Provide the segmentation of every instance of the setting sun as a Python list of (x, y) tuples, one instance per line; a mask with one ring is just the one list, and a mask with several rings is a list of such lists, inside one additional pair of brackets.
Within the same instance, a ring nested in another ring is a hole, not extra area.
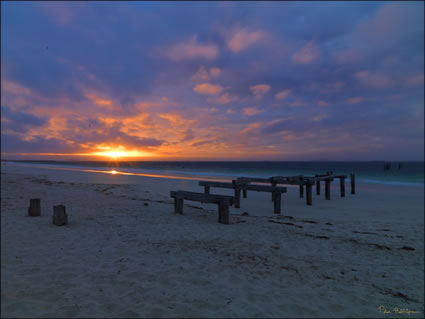
[(102, 145), (98, 145), (97, 148), (98, 149), (102, 151), (93, 152), (86, 155), (92, 155), (96, 156), (107, 157), (115, 160), (115, 159), (131, 157), (143, 157), (152, 156), (152, 153), (144, 151), (136, 150), (128, 150), (124, 147), (123, 146), (113, 147)]
[(116, 159), (122, 157), (127, 157), (128, 155), (128, 153), (126, 152), (114, 151), (110, 151), (112, 152), (99, 152), (102, 154), (96, 154), (99, 155), (107, 157), (110, 157), (114, 159)]

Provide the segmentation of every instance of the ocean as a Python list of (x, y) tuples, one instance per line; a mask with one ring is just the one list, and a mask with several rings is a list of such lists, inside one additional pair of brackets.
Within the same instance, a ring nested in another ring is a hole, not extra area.
[(317, 161), (313, 162), (303, 161), (217, 161), (213, 162), (203, 161), (158, 161), (154, 162), (140, 161), (71, 161), (21, 161), (1, 160), (16, 165), (32, 166), (79, 170), (106, 171), (113, 171), (130, 175), (138, 175), (165, 176), (200, 179), (205, 178), (213, 179), (230, 180), (237, 177), (258, 177), (267, 178), (273, 176), (290, 176), (297, 175), (314, 176), (314, 174), (324, 174), (331, 170), (334, 174), (343, 175), (356, 174), (356, 183), (381, 184), (390, 184), (404, 186), (413, 186), (424, 187), (424, 162), (398, 162), (368, 161), (347, 162), (327, 161)]

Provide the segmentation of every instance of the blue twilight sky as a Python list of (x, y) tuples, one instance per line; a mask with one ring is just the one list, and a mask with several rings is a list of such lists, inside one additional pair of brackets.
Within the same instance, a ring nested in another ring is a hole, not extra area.
[(2, 2), (1, 6), (1, 144), (2, 158), (92, 159), (101, 156), (127, 156), (134, 159), (291, 160), (424, 160), (424, 2), (102, 2)]

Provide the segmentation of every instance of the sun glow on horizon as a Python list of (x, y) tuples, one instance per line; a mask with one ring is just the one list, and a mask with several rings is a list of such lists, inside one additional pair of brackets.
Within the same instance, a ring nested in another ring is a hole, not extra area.
[(120, 146), (115, 148), (107, 146), (100, 145), (96, 148), (104, 150), (90, 153), (88, 155), (107, 157), (108, 157), (115, 160), (115, 159), (128, 157), (145, 157), (154, 155), (149, 152), (137, 150), (126, 150), (124, 147)]

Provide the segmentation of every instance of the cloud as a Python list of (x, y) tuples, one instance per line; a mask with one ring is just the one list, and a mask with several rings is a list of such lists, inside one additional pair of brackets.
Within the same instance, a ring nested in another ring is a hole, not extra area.
[(320, 50), (318, 46), (313, 42), (309, 42), (292, 56), (292, 62), (296, 64), (307, 64), (312, 63), (318, 60), (320, 56)]
[(281, 101), (286, 99), (291, 94), (292, 90), (293, 89), (285, 89), (281, 91), (276, 94), (275, 95), (275, 99)]
[(211, 67), (209, 70), (209, 71), (203, 66), (201, 66), (196, 73), (192, 78), (196, 81), (203, 81), (203, 82), (207, 81), (211, 78), (215, 78), (219, 76), (221, 73), (221, 69), (217, 67)]
[(393, 86), (394, 82), (390, 77), (385, 75), (366, 71), (355, 72), (354, 77), (364, 86), (375, 88), (388, 88)]
[(408, 78), (405, 84), (405, 85), (409, 87), (413, 87), (421, 85), (423, 86), (424, 84), (424, 74), (418, 74), (420, 75), (415, 75)]
[(91, 92), (87, 92), (86, 95), (87, 98), (96, 105), (97, 105), (110, 110), (118, 110), (119, 108), (112, 103), (114, 102), (110, 99), (98, 97), (99, 96), (95, 93)]
[(210, 68), (210, 73), (211, 77), (216, 78), (214, 77), (218, 77), (221, 73), (221, 69), (217, 67), (214, 67)]
[(361, 97), (352, 97), (347, 99), (346, 102), (348, 104), (358, 104), (364, 102), (368, 100), (367, 98), (363, 97), (359, 96)]
[(259, 110), (257, 108), (253, 107), (247, 107), (243, 109), (243, 113), (246, 115), (250, 116), (255, 115), (259, 113)]
[(37, 2), (37, 4), (42, 11), (54, 21), (59, 25), (68, 25), (72, 23), (81, 11), (81, 9), (85, 7), (85, 4), (80, 2), (74, 2), (70, 3), (59, 1), (51, 1), (47, 2)]
[(200, 94), (213, 95), (217, 95), (221, 93), (224, 89), (224, 88), (219, 85), (209, 84), (211, 83), (203, 83), (194, 87), (194, 91)]
[(358, 53), (351, 49), (346, 49), (348, 50), (338, 51), (334, 53), (333, 54), (333, 60), (336, 64), (340, 64), (355, 63), (359, 61), (360, 61), (361, 57), (360, 57), (359, 53)]
[(307, 104), (300, 99), (296, 99), (296, 100), (288, 104), (291, 107), (295, 107), (306, 106)]
[(321, 100), (319, 102), (320, 107), (321, 106), (329, 106), (329, 103), (325, 101)]
[(235, 96), (233, 96), (227, 93), (226, 93), (216, 98), (209, 98), (208, 101), (214, 103), (223, 104), (227, 104), (233, 101), (237, 101), (239, 98)]
[(185, 42), (183, 42), (172, 45), (169, 47), (159, 49), (160, 54), (170, 59), (175, 61), (197, 59), (213, 60), (217, 58), (219, 53), (219, 49), (215, 44), (211, 43), (199, 43), (197, 40), (197, 36), (193, 36), (192, 38)]
[(47, 118), (42, 118), (26, 112), (16, 111), (11, 109), (6, 106), (2, 105), (1, 110), (2, 131), (7, 131), (7, 132), (19, 135), (26, 132), (30, 127), (39, 127), (43, 125), (47, 122)]
[(233, 30), (230, 34), (227, 34), (227, 45), (230, 50), (234, 53), (238, 53), (249, 48), (250, 47), (263, 41), (267, 38), (267, 33), (260, 31), (249, 31), (246, 29), (238, 28)]
[(6, 93), (5, 92), (12, 94), (19, 95), (29, 95), (31, 94), (31, 90), (30, 89), (23, 86), (18, 83), (5, 79), (2, 78), (1, 81), (1, 89), (2, 93)]
[(267, 93), (271, 88), (271, 86), (267, 84), (258, 84), (253, 86), (252, 87), (251, 85), (250, 90), (255, 96), (260, 97)]
[(240, 132), (241, 135), (245, 135), (253, 132), (256, 131), (263, 126), (263, 123), (259, 122), (255, 122), (257, 123), (252, 123), (250, 124), (242, 130)]
[(191, 129), (187, 129), (184, 133), (184, 135), (181, 141), (182, 142), (187, 142), (193, 140), (195, 137), (195, 132)]
[(400, 2), (390, 2), (381, 6), (375, 15), (359, 25), (353, 33), (353, 39), (356, 46), (371, 46), (373, 50), (377, 49), (381, 50), (385, 50), (393, 46), (400, 41), (408, 40), (411, 36), (415, 37), (420, 35), (417, 31), (417, 26), (422, 25), (422, 40), (423, 38), (423, 8), (408, 2), (404, 3)]

